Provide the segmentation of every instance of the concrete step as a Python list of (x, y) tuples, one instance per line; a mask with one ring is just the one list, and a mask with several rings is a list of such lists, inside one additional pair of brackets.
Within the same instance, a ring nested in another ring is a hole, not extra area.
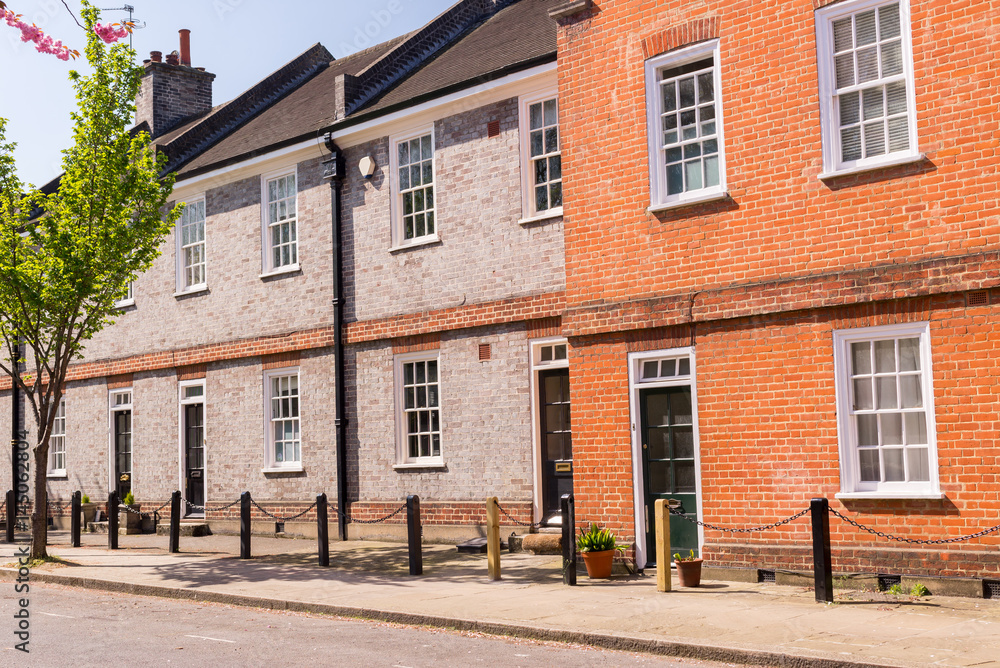
[[(201, 521), (186, 521), (182, 520), (179, 525), (179, 536), (185, 536), (198, 537), (210, 535), (209, 525), (205, 522)], [(161, 521), (157, 526), (157, 535), (169, 535), (170, 531), (170, 525), (169, 521)]]
[[(487, 553), (488, 550), (486, 537), (478, 537), (457, 545), (456, 548), (459, 553), (478, 554), (483, 553)], [(500, 549), (503, 550), (507, 549), (507, 544), (502, 539), (501, 541)]]
[[(87, 532), (94, 533), (107, 534), (109, 530), (107, 521), (103, 521), (99, 522), (87, 522)], [(119, 524), (118, 535), (136, 535), (142, 533), (141, 528), (137, 527), (131, 528), (131, 529)]]

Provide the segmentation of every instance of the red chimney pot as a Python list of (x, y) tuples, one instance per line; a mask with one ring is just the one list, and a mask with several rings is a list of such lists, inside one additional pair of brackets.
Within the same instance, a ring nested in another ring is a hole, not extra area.
[(180, 43), (180, 64), (187, 67), (191, 67), (190, 48), (190, 29), (179, 29)]
[(150, 58), (152, 62), (162, 62), (162, 52), (158, 51), (150, 51)]
[(179, 55), (176, 50), (169, 53), (166, 57), (166, 63), (169, 65), (175, 66), (179, 65)]

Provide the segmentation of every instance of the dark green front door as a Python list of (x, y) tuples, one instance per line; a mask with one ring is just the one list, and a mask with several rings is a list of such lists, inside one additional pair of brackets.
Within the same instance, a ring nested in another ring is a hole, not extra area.
[(115, 475), (115, 487), (121, 502), (131, 489), (132, 465), (132, 418), (130, 409), (114, 412)]
[[(679, 506), (687, 518), (697, 519), (697, 487), (691, 390), (689, 386), (640, 390), (641, 431), (646, 525), (647, 566), (654, 565), (658, 557), (655, 544), (655, 525), (653, 521), (655, 501), (661, 498), (670, 500), (674, 506)], [(692, 548), (697, 556), (699, 552), (697, 526), (679, 517), (671, 517), (670, 550), (687, 555)]]

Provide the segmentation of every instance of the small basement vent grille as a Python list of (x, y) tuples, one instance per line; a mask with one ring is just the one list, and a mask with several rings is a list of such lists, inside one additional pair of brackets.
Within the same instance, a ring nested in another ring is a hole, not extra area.
[(776, 583), (776, 573), (774, 570), (762, 569), (758, 569), (757, 574), (757, 579), (758, 583)]
[(980, 290), (966, 293), (967, 307), (975, 307), (988, 306), (990, 303), (990, 294), (988, 290)]
[(901, 585), (901, 575), (878, 575), (877, 577), (878, 591), (886, 591), (895, 585)]
[(492, 138), (500, 135), (500, 122), (496, 120), (492, 121), (489, 121), (487, 126), (488, 132), (488, 137)]
[(491, 359), (491, 344), (487, 343), (483, 344), (479, 344), (478, 349), (478, 357), (479, 361), (486, 361)]
[(1000, 580), (983, 580), (983, 598), (990, 599), (1000, 599)]

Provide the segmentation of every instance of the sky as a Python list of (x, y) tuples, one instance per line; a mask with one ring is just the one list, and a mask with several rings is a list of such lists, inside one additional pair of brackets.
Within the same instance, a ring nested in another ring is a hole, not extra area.
[[(179, 48), (178, 29), (191, 29), (191, 64), (217, 75), (213, 85), (213, 104), (230, 100), (319, 41), (337, 58), (418, 28), (451, 6), (456, 0), (291, 0), (279, 3), (254, 0), (96, 0), (100, 9), (134, 6), (133, 20), (142, 28), (135, 29), (132, 41), (140, 63), (154, 49), (166, 54)], [(61, 151), (71, 143), (71, 114), (76, 101), (67, 75), (72, 68), (86, 73), (85, 59), (62, 61), (51, 55), (38, 53), (32, 44), (20, 42), (20, 31), (0, 22), (0, 116), (7, 119), (6, 139), (18, 144), (15, 155), (19, 177), (25, 182), (41, 186), (60, 173)], [(8, 8), (70, 47), (83, 52), (86, 38), (60, 0), (5, 0)], [(128, 20), (126, 11), (102, 11), (102, 23)], [(66, 0), (79, 18), (79, 0)]]

